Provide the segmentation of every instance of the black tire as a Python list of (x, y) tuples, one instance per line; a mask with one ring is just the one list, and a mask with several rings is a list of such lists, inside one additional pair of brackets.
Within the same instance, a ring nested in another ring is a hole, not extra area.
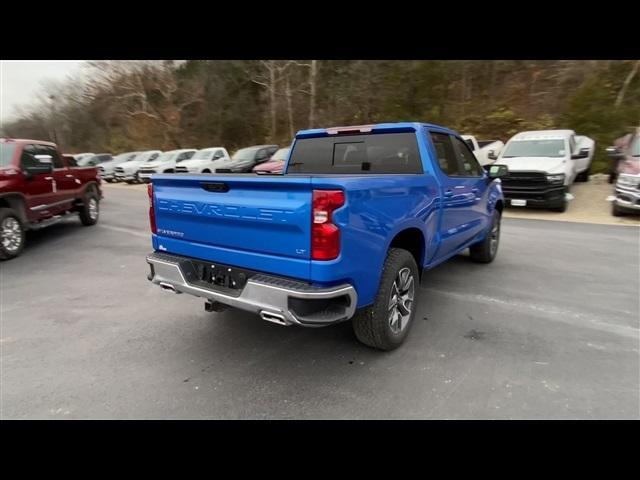
[(469, 247), (470, 253), (470, 257), (472, 261), (480, 263), (491, 263), (496, 257), (499, 245), (501, 225), (501, 214), (499, 210), (494, 210), (492, 219), (492, 223), (488, 233), (482, 241)]
[[(368, 346), (378, 349), (388, 351), (399, 347), (404, 341), (413, 323), (419, 298), (419, 272), (414, 257), (404, 249), (390, 248), (384, 263), (379, 289), (373, 304), (358, 311), (352, 321), (354, 332), (359, 341)], [(401, 284), (399, 289), (394, 287), (397, 283)], [(390, 307), (392, 301), (394, 306)], [(404, 296), (404, 301), (400, 300)]]
[(568, 207), (568, 202), (565, 197), (558, 206), (549, 209), (553, 211), (562, 213), (566, 211)]
[(81, 222), (84, 226), (90, 226), (96, 224), (99, 218), (99, 206), (100, 200), (98, 195), (93, 188), (89, 188), (85, 193), (83, 199), (83, 204), (79, 210), (79, 214)]
[[(10, 208), (0, 208), (0, 260), (7, 260), (19, 256), (22, 252), (25, 242), (25, 228), (17, 212)], [(5, 232), (10, 232), (11, 238), (5, 236)]]
[(576, 181), (581, 182), (588, 182), (591, 168), (590, 164), (587, 169), (576, 176)]
[(209, 174), (207, 173), (211, 173), (212, 172), (208, 169), (204, 169), (202, 172), (203, 174), (205, 173)]
[(612, 202), (612, 207), (611, 212), (613, 216), (619, 217), (624, 216), (624, 211), (618, 207), (618, 205), (614, 202)]

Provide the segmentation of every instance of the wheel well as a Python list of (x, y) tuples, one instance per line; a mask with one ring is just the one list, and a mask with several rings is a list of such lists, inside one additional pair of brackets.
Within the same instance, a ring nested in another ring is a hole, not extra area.
[(502, 216), (503, 209), (504, 207), (503, 202), (502, 200), (498, 200), (496, 203), (495, 207), (500, 213)]
[(167, 169), (162, 172), (164, 173), (174, 173), (174, 170), (172, 169)]
[(209, 169), (205, 169), (201, 172), (204, 173), (211, 173)]
[(10, 208), (16, 211), (22, 221), (26, 223), (27, 219), (25, 209), (25, 205), (23, 199), (19, 196), (14, 195), (10, 196), (0, 197), (0, 208)]
[(398, 233), (391, 242), (389, 248), (401, 248), (410, 252), (414, 258), (418, 267), (419, 272), (422, 272), (423, 264), (425, 242), (423, 234), (418, 228), (409, 228)]

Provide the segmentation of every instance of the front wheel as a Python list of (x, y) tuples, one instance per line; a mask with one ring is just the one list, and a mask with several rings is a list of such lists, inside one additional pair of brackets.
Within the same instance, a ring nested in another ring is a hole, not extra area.
[(473, 261), (480, 263), (489, 263), (493, 261), (497, 254), (500, 239), (501, 217), (500, 211), (494, 210), (492, 218), (492, 222), (488, 233), (482, 241), (470, 247), (470, 256)]
[(561, 202), (562, 203), (557, 204), (559, 205), (550, 209), (553, 211), (562, 213), (566, 211), (568, 207), (568, 202), (566, 198), (563, 198)]
[(22, 252), (25, 241), (25, 229), (16, 211), (10, 208), (0, 208), (0, 260), (7, 260), (18, 256)]
[(618, 217), (624, 216), (624, 212), (619, 208), (615, 201), (613, 202), (612, 203), (612, 215)]
[(591, 165), (589, 165), (586, 170), (578, 174), (576, 178), (576, 181), (581, 182), (588, 182), (591, 168)]
[(81, 221), (83, 225), (88, 226), (94, 225), (98, 221), (99, 215), (99, 199), (97, 193), (92, 189), (86, 192), (83, 200), (83, 204), (79, 212)]
[(352, 321), (354, 332), (359, 341), (368, 346), (382, 350), (392, 350), (400, 346), (404, 341), (413, 322), (418, 301), (419, 293), (419, 272), (414, 257), (407, 251), (403, 249), (391, 248), (388, 253), (384, 265), (380, 284), (374, 304), (357, 312)]

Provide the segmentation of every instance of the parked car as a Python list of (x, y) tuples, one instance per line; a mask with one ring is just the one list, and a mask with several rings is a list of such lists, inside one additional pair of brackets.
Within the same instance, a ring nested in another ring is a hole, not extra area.
[(95, 167), (78, 167), (70, 165), (54, 143), (35, 140), (24, 140), (1, 138), (0, 143), (0, 259), (5, 260), (18, 256), (24, 248), (26, 231), (45, 227), (55, 223), (68, 214), (78, 213), (83, 225), (93, 225), (98, 221), (99, 211), (99, 203), (102, 197), (101, 182)]
[(269, 160), (263, 163), (257, 165), (253, 168), (253, 172), (259, 174), (282, 174), (283, 172), (284, 166), (289, 154), (290, 148), (283, 148), (278, 150), (277, 150)]
[(152, 162), (148, 162), (141, 166), (138, 175), (139, 180), (143, 182), (148, 183), (152, 175), (156, 173), (174, 173), (177, 164), (192, 157), (196, 153), (196, 149), (179, 149), (176, 150), (165, 152), (160, 155)]
[(221, 159), (213, 163), (216, 173), (236, 173), (251, 172), (254, 166), (260, 163), (265, 162), (278, 150), (278, 145), (257, 145), (237, 150), (230, 159)]
[(76, 167), (78, 166), (76, 160), (74, 156), (69, 154), (64, 154), (62, 155), (65, 160), (67, 165), (71, 167)]
[(612, 201), (612, 214), (615, 216), (621, 216), (628, 213), (640, 213), (640, 126), (635, 131), (617, 140), (615, 145), (607, 148), (607, 152), (612, 161), (616, 165), (615, 176), (615, 195)]
[(151, 150), (142, 152), (135, 156), (135, 157), (120, 164), (114, 168), (114, 176), (115, 180), (120, 182), (135, 183), (139, 182), (138, 173), (140, 168), (150, 162), (152, 162), (162, 154), (162, 152), (158, 150)]
[(80, 160), (76, 160), (78, 166), (96, 166), (102, 163), (108, 162), (112, 160), (113, 156), (108, 153), (103, 153), (81, 158)]
[(477, 140), (476, 136), (468, 135), (462, 135), (463, 140), (465, 141), (483, 167), (494, 163), (500, 153), (504, 147), (504, 143), (499, 140)]
[(81, 153), (79, 154), (74, 154), (73, 156), (76, 161), (77, 164), (80, 165), (82, 161), (86, 158), (92, 157), (96, 154), (92, 153)]
[(154, 252), (146, 257), (150, 267), (149, 280), (167, 291), (192, 294), (206, 299), (205, 310), (218, 311), (230, 306), (259, 314), (262, 319), (282, 325), (322, 326), (352, 319), (356, 337), (367, 345), (384, 350), (396, 348), (404, 341), (416, 314), (422, 272), (469, 248), (471, 260), (484, 263), (493, 262), (498, 250), (503, 199), (500, 182), (495, 179), (508, 172), (504, 165), (492, 165), (487, 173), (459, 135), (446, 128), (428, 124), (394, 123), (386, 124), (306, 130), (296, 134), (284, 175), (278, 176), (211, 175), (199, 183), (181, 175), (156, 175), (148, 189), (151, 205), (149, 212)]
[(203, 149), (197, 151), (190, 159), (181, 161), (179, 165), (176, 165), (175, 170), (176, 173), (212, 173), (214, 170), (213, 163), (218, 160), (225, 159), (229, 161), (230, 157), (226, 149), (222, 147), (211, 147)]
[(126, 152), (128, 153), (123, 153), (116, 156), (110, 161), (106, 162), (100, 164), (98, 168), (100, 177), (104, 180), (110, 183), (116, 181), (115, 176), (115, 168), (119, 165), (123, 163), (134, 159), (140, 152)]
[(523, 131), (510, 138), (495, 163), (507, 165), (510, 174), (502, 179), (502, 186), (507, 205), (518, 207), (530, 206), (547, 208), (555, 211), (564, 212), (568, 204), (567, 194), (574, 181), (588, 181), (591, 164), (595, 149), (595, 142), (590, 137), (576, 135), (572, 130)]

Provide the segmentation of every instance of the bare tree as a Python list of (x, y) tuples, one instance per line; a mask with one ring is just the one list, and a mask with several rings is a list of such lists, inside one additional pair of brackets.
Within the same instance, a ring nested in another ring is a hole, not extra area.
[(636, 60), (634, 64), (631, 71), (630, 71), (625, 80), (622, 87), (617, 96), (615, 103), (615, 108), (619, 108), (623, 101), (627, 90), (631, 82), (637, 73), (640, 67), (640, 60)]

